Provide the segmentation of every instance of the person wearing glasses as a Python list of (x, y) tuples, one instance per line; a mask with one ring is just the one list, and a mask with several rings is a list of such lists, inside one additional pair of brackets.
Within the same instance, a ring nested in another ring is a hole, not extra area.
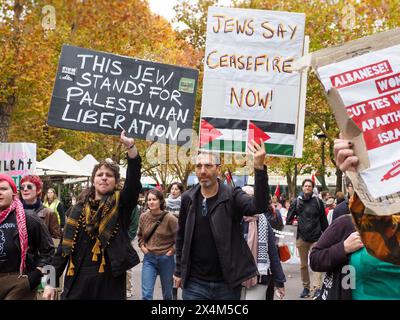
[[(128, 233), (130, 222), (131, 212), (137, 204), (139, 193), (142, 187), (140, 181), (141, 159), (135, 146), (134, 139), (126, 137), (125, 130), (121, 132), (120, 141), (127, 151), (127, 166), (126, 179), (122, 190), (117, 189), (120, 177), (119, 165), (111, 160), (105, 160), (94, 166), (91, 178), (92, 186), (83, 191), (79, 198), (80, 199), (72, 209), (65, 224), (62, 240), (53, 259), (52, 264), (56, 272), (56, 280), (60, 277), (67, 266), (67, 270), (64, 280), (64, 289), (61, 296), (61, 300), (106, 300), (126, 300), (126, 271), (137, 265), (140, 261), (137, 253), (131, 245)], [(46, 285), (43, 295), (43, 299), (54, 299), (56, 292), (54, 287)]]
[(219, 178), (221, 171), (219, 159), (219, 155), (212, 153), (201, 153), (196, 157), (195, 172), (200, 182), (182, 195), (181, 207), (179, 215), (176, 245), (176, 264), (174, 276), (175, 286), (182, 288), (182, 300), (239, 300), (241, 293), (241, 283), (257, 275), (257, 267), (252, 254), (243, 236), (241, 224), (243, 216), (254, 215), (258, 213), (266, 212), (269, 199), (267, 174), (264, 162), (266, 154), (264, 144), (258, 144), (253, 140), (249, 145), (250, 154), (254, 157), (255, 179), (255, 197), (250, 197), (239, 187), (233, 188), (222, 183)]
[(22, 178), (20, 182), (20, 196), (21, 196), (24, 209), (27, 214), (33, 214), (41, 218), (41, 219), (48, 229), (52, 238), (55, 239), (60, 239), (62, 234), (59, 222), (57, 216), (54, 211), (44, 206), (41, 200), (41, 196), (43, 185), (42, 181), (39, 176), (33, 175), (29, 175)]
[(29, 215), (25, 213), (23, 206), (17, 195), (17, 188), (12, 178), (4, 174), (0, 174), (0, 300), (30, 300), (36, 298), (36, 290), (41, 280), (42, 274), (42, 267), (49, 263), (54, 250), (48, 231), (38, 217), (34, 215)]

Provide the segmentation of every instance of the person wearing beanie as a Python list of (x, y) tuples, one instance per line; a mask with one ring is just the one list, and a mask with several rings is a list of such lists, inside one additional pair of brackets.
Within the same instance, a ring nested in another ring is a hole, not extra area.
[(41, 280), (42, 274), (41, 268), (50, 262), (52, 254), (54, 250), (52, 243), (48, 241), (50, 237), (47, 230), (39, 219), (35, 216), (26, 214), (20, 201), (17, 196), (17, 188), (13, 180), (8, 175), (0, 174), (0, 300), (27, 300), (36, 298), (36, 290)]
[(61, 239), (61, 229), (59, 224), (58, 219), (54, 211), (44, 206), (41, 200), (41, 195), (43, 184), (41, 180), (38, 176), (34, 175), (29, 175), (22, 178), (20, 182), (20, 193), (22, 200), (23, 206), (27, 214), (32, 214), (38, 216), (43, 222), (46, 226), (52, 238), (57, 239)]

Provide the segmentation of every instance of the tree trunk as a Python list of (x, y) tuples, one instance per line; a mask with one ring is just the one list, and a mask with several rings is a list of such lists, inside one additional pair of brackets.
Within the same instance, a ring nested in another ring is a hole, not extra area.
[(0, 142), (7, 142), (8, 140), (8, 133), (10, 125), (11, 119), (11, 114), (15, 104), (13, 102), (12, 104), (6, 103), (0, 103)]
[(296, 195), (297, 177), (298, 172), (297, 168), (297, 164), (294, 164), (294, 168), (293, 175), (291, 175), (291, 172), (287, 172), (286, 175), (287, 182), (289, 193), (288, 198), (289, 196), (289, 200), (295, 197)]
[(298, 169), (297, 164), (296, 162), (294, 166), (293, 183), (293, 197), (296, 197), (297, 196), (296, 191), (297, 187), (297, 183)]

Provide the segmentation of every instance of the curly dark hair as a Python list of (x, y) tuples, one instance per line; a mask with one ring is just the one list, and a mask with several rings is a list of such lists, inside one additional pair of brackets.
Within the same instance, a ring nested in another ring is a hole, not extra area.
[(104, 166), (105, 167), (111, 170), (114, 174), (114, 176), (116, 180), (116, 184), (118, 185), (120, 178), (119, 166), (116, 162), (105, 159), (107, 160), (102, 160), (102, 161), (95, 165), (92, 171), (91, 182), (93, 185), (95, 175), (100, 168)]

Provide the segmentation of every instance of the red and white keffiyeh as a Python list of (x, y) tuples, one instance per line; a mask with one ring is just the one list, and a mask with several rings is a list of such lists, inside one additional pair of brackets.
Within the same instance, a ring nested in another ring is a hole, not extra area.
[(20, 243), (21, 251), (21, 255), (20, 272), (22, 275), (25, 270), (26, 255), (28, 248), (28, 236), (26, 224), (26, 218), (22, 203), (18, 198), (14, 197), (13, 201), (10, 206), (6, 209), (0, 212), (0, 224), (7, 218), (9, 214), (15, 210), (16, 218), (18, 229)]

